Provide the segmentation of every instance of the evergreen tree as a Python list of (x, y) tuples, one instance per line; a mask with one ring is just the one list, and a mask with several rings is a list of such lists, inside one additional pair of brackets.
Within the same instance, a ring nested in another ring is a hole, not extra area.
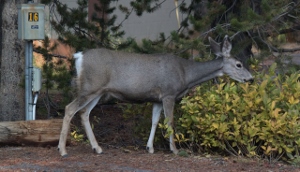
[[(299, 14), (300, 2), (296, 0), (229, 0), (223, 1), (211, 0), (193, 0), (189, 3), (183, 0), (179, 5), (179, 10), (188, 15), (181, 23), (181, 28), (171, 33), (171, 41), (166, 45), (172, 45), (169, 47), (175, 48), (176, 53), (180, 54), (184, 57), (190, 56), (190, 54), (193, 50), (197, 50), (202, 58), (208, 56), (205, 44), (208, 36), (211, 36), (220, 40), (226, 35), (232, 36), (233, 44), (233, 54), (246, 64), (252, 55), (251, 49), (253, 45), (262, 50), (267, 50), (270, 52), (279, 52), (296, 51), (299, 49), (282, 49), (278, 48), (278, 37), (283, 36), (288, 33), (298, 31), (300, 28)], [(131, 2), (131, 8), (135, 11), (137, 15), (141, 15), (145, 12), (155, 12), (164, 1), (154, 0), (137, 0)], [(164, 35), (162, 35), (161, 40), (165, 41)], [(144, 41), (148, 44), (150, 42)], [(128, 8), (122, 7), (128, 10)]]
[[(202, 43), (207, 41), (207, 36), (219, 38), (223, 38), (226, 34), (231, 36), (234, 44), (239, 45), (232, 51), (245, 63), (252, 54), (251, 49), (253, 44), (260, 48), (280, 52), (289, 50), (280, 49), (276, 48), (276, 38), (281, 34), (295, 31), (300, 28), (300, 23), (298, 17), (299, 6), (300, 2), (296, 0), (234, 0), (220, 1), (214, 0), (210, 1), (206, 0), (192, 0), (188, 2), (182, 0), (178, 7), (180, 11), (187, 14), (187, 17), (182, 21), (180, 29), (171, 33), (171, 41), (167, 45), (172, 48), (176, 47), (177, 52), (184, 56), (189, 56), (191, 50), (198, 50), (202, 56), (206, 57), (206, 46)], [(87, 21), (87, 0), (78, 0), (78, 8), (74, 9), (70, 9), (59, 1), (43, 0), (42, 2), (47, 4), (51, 3), (55, 5), (61, 18), (58, 22), (52, 21), (52, 25), (59, 34), (59, 40), (72, 46), (77, 50), (96, 47), (118, 48), (120, 45), (120, 38), (125, 32), (120, 30), (122, 23), (115, 25), (116, 16), (112, 15), (116, 7), (110, 7), (110, 4), (117, 0), (98, 0), (101, 6), (95, 5), (95, 10), (98, 15), (94, 15), (91, 21)], [(166, 0), (132, 0), (129, 7), (120, 5), (119, 9), (124, 12), (125, 20), (134, 12), (140, 17), (145, 13), (154, 13)], [(160, 41), (161, 42), (169, 41), (163, 34)], [(157, 45), (157, 42), (147, 41), (143, 41), (147, 44)], [(132, 40), (125, 43), (128, 45)], [(150, 52), (146, 50), (142, 52)]]
[(88, 16), (87, 6), (88, 4), (88, 0), (77, 0), (78, 6), (79, 7), (70, 9), (66, 5), (58, 1), (47, 0), (43, 0), (42, 3), (55, 5), (60, 18), (59, 20), (52, 20), (51, 24), (59, 36), (58, 40), (73, 47), (78, 51), (81, 51), (85, 49), (100, 47), (104, 47), (114, 49), (123, 47), (130, 44), (131, 40), (121, 42), (120, 39), (125, 32), (120, 30), (120, 25), (115, 26), (116, 16), (112, 14), (116, 8), (114, 7), (110, 7), (111, 3), (118, 0), (98, 0), (99, 3), (94, 4), (94, 8), (96, 12), (92, 17), (91, 21), (87, 20)]
[[(245, 1), (237, 0), (232, 0), (220, 1), (214, 0), (210, 1), (206, 0), (193, 0), (191, 4), (187, 4), (183, 2), (180, 6), (180, 10), (188, 14), (188, 16), (182, 23), (182, 28), (177, 33), (172, 35), (174, 41), (178, 42), (178, 34), (187, 33), (182, 38), (189, 38), (190, 35), (199, 35), (197, 37), (206, 39), (207, 36), (211, 36), (221, 38), (226, 34), (230, 35), (233, 40), (233, 53), (245, 63), (246, 63), (252, 54), (251, 51), (252, 45), (256, 46), (260, 49), (266, 49), (277, 52), (288, 51), (288, 50), (276, 48), (273, 44), (276, 44), (276, 39), (279, 35), (299, 29), (300, 25), (298, 14), (300, 3), (299, 1), (291, 0), (243, 0)], [(199, 44), (195, 44), (193, 39), (191, 43), (186, 45), (193, 47), (193, 45), (201, 45)], [(192, 25), (192, 30), (190, 26), (190, 25)]]
[[(73, 97), (71, 91), (73, 91), (71, 87), (70, 87), (73, 74), (72, 65), (73, 61), (70, 58), (59, 55), (53, 54), (52, 53), (57, 47), (56, 41), (52, 46), (50, 40), (47, 35), (43, 41), (42, 47), (34, 47), (34, 51), (42, 55), (45, 62), (42, 67), (44, 81), (43, 85), (45, 89), (45, 104), (47, 111), (47, 118), (50, 118), (51, 114), (51, 109), (53, 108), (56, 110), (63, 109), (65, 104), (70, 102)], [(63, 101), (60, 106), (55, 104), (50, 98), (49, 91), (54, 89), (61, 91), (63, 97)]]

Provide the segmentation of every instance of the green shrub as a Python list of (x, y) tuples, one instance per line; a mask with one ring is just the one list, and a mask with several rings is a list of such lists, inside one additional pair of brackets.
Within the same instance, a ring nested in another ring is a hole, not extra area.
[(268, 72), (268, 74), (257, 74), (255, 83), (251, 84), (246, 83), (240, 84), (222, 82), (221, 84), (212, 86), (205, 84), (195, 88), (192, 96), (185, 97), (181, 103), (183, 114), (178, 123), (177, 132), (186, 133), (185, 136), (193, 145), (197, 145), (207, 151), (214, 149), (222, 150), (233, 155), (239, 156), (258, 157), (266, 157), (271, 161), (277, 160), (281, 158), (288, 161), (299, 161), (300, 129), (299, 117), (300, 105), (300, 84), (299, 80), (300, 74), (299, 72), (287, 75), (275, 74), (276, 65), (273, 65)]

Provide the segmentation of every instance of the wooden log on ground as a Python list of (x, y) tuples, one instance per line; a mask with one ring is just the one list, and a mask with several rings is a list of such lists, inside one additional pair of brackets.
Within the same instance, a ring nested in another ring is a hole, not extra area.
[[(4, 122), (0, 122), (0, 145), (11, 145), (42, 146), (57, 146), (58, 144), (60, 134), (62, 125), (62, 119), (52, 119), (50, 120), (42, 120), (24, 121)], [(70, 140), (70, 138), (68, 138), (68, 143)]]

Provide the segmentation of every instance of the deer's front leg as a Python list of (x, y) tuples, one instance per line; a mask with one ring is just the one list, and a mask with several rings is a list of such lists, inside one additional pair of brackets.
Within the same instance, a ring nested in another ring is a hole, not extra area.
[(162, 104), (158, 104), (154, 103), (153, 105), (152, 116), (152, 125), (150, 134), (147, 144), (147, 149), (149, 153), (154, 153), (153, 143), (154, 139), (157, 126), (160, 116), (162, 109)]
[[(168, 118), (168, 123), (167, 123), (169, 127), (171, 127), (173, 130), (173, 117), (174, 119), (173, 115), (175, 103), (175, 98), (171, 97), (167, 97), (169, 98), (164, 98), (163, 103), (164, 113), (166, 118)], [(175, 144), (174, 139), (174, 134), (171, 134), (169, 138), (170, 145), (170, 149), (174, 154), (178, 154), (178, 151)]]
[[(75, 114), (76, 113), (82, 109), (88, 104), (93, 105), (93, 103), (92, 101), (96, 99), (94, 98), (97, 98), (97, 95), (89, 95), (91, 96), (82, 97), (78, 97), (72, 102), (66, 106), (65, 111), (65, 116), (63, 120), (62, 130), (60, 135), (59, 146), (58, 144), (58, 149), (60, 152), (61, 156), (67, 156), (66, 146), (67, 136), (69, 133), (70, 122), (73, 117)], [(98, 98), (97, 102), (99, 100)], [(92, 103), (90, 103), (91, 101)], [(90, 128), (90, 125), (89, 126)]]

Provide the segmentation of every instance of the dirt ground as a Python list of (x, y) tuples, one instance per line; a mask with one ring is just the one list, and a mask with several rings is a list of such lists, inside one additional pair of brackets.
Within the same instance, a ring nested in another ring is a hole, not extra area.
[(183, 157), (160, 151), (153, 154), (149, 154), (143, 150), (128, 150), (104, 147), (104, 153), (99, 155), (93, 153), (89, 145), (83, 144), (66, 147), (69, 153), (68, 157), (62, 158), (55, 147), (4, 147), (0, 148), (0, 171), (16, 172), (21, 171), (63, 172), (65, 171), (76, 172), (90, 172), (94, 171), (117, 172), (192, 172), (253, 172), (295, 172), (300, 171), (300, 169), (280, 162), (271, 164), (265, 161), (249, 159), (228, 157), (209, 157), (195, 156)]
[[(114, 106), (96, 106), (91, 115), (91, 121), (94, 125), (94, 129), (95, 135), (100, 145), (103, 149), (104, 153), (99, 155), (94, 153), (89, 145), (85, 142), (76, 142), (73, 140), (67, 148), (68, 153), (68, 157), (61, 157), (56, 147), (47, 146), (43, 147), (17, 146), (19, 147), (5, 146), (0, 147), (0, 171), (17, 172), (25, 171), (58, 172), (91, 172), (93, 171), (118, 172), (191, 172), (195, 171), (200, 172), (290, 172), (299, 172), (300, 168), (280, 162), (270, 163), (266, 160), (253, 159), (249, 159), (241, 157), (227, 157), (207, 155), (193, 155), (191, 154), (186, 157), (175, 155), (168, 151), (168, 147), (164, 148), (156, 148), (155, 154), (149, 154), (145, 149), (144, 142), (131, 137), (132, 123), (122, 119), (122, 111)], [(76, 116), (73, 120), (71, 128), (75, 129), (80, 127), (79, 122), (80, 117)]]

